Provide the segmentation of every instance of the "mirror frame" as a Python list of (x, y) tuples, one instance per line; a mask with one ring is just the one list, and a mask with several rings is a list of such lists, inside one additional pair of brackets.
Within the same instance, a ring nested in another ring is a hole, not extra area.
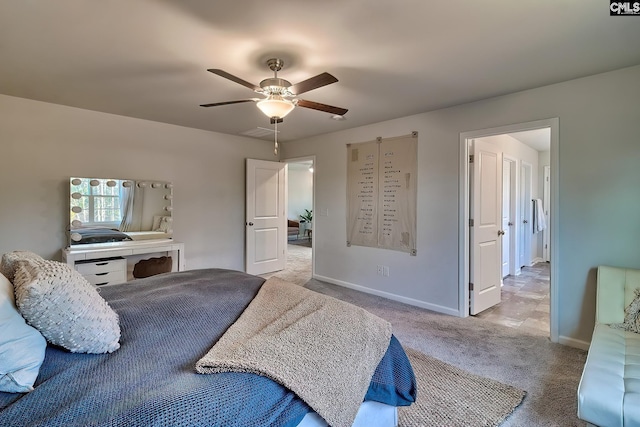
[[(172, 239), (173, 229), (173, 183), (155, 180), (140, 180), (109, 178), (70, 177), (69, 182), (69, 215), (68, 228), (69, 246), (77, 247), (82, 245), (144, 240)], [(96, 188), (102, 186), (111, 188), (118, 187), (118, 200), (120, 215), (120, 221), (97, 223), (83, 223), (76, 217), (86, 210), (88, 205), (93, 207), (96, 197), (106, 197), (113, 198), (113, 194), (101, 195), (86, 194), (86, 189)], [(126, 193), (129, 200), (124, 202), (120, 199)], [(128, 216), (129, 220), (124, 219)]]

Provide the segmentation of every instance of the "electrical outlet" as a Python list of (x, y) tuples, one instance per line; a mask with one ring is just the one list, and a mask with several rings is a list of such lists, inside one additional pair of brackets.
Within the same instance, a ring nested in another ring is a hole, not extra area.
[(388, 277), (389, 277), (390, 273), (389, 270), (389, 266), (383, 266), (383, 276)]
[(383, 273), (383, 266), (381, 265), (377, 265), (377, 273), (378, 275), (382, 275)]

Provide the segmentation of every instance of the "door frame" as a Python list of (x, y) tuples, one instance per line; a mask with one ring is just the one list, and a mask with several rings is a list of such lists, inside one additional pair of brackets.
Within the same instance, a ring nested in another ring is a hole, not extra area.
[(550, 288), (550, 338), (552, 342), (558, 342), (559, 338), (558, 311), (558, 281), (560, 267), (558, 262), (560, 245), (558, 241), (559, 201), (559, 182), (557, 178), (559, 169), (559, 118), (552, 118), (460, 133), (459, 144), (459, 245), (458, 267), (459, 287), (459, 317), (469, 317), (469, 243), (470, 239), (469, 232), (469, 147), (468, 140), (483, 137), (537, 129), (544, 128), (550, 128), (550, 145), (551, 183), (550, 187), (551, 205), (549, 231), (551, 245)]
[[(312, 265), (311, 277), (314, 278), (316, 273), (315, 262), (316, 231), (316, 219), (318, 215), (316, 208), (316, 175), (318, 172), (315, 155), (281, 159), (280, 162), (289, 164), (290, 163), (295, 163), (305, 161), (312, 161), (312, 165), (314, 169), (312, 177), (312, 210), (313, 214), (312, 227), (314, 236), (311, 240), (312, 246), (312, 257), (311, 261)], [(286, 213), (288, 210), (288, 200), (287, 198), (285, 209)], [(288, 178), (287, 179), (287, 186), (288, 184)], [(286, 266), (286, 259), (285, 264)]]

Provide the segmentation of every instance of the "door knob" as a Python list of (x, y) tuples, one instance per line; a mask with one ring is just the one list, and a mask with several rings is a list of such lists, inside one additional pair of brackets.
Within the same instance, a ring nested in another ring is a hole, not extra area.
[(252, 226), (255, 224), (252, 222), (248, 222), (247, 224), (248, 226)]
[(502, 230), (498, 230), (498, 235), (501, 236), (505, 234), (506, 233)]
[(528, 220), (523, 220), (523, 223), (526, 224), (528, 223)]
[(513, 223), (512, 222), (508, 222), (508, 226), (513, 226)]

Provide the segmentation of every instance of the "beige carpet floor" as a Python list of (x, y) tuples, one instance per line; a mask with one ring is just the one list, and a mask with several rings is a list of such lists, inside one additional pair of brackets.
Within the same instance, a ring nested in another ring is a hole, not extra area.
[(287, 253), (287, 258), (286, 269), (272, 273), (261, 275), (261, 277), (267, 278), (276, 276), (282, 279), (302, 286), (310, 280), (312, 273), (311, 265), (312, 261), (311, 257), (312, 251), (311, 247), (304, 246), (300, 245), (288, 244)]
[(415, 373), (418, 387), (417, 400), (412, 406), (399, 408), (399, 427), (417, 427), (436, 426), (459, 427), (489, 427), (498, 426), (522, 401), (527, 392), (482, 376), (475, 375), (410, 348), (405, 348)]

